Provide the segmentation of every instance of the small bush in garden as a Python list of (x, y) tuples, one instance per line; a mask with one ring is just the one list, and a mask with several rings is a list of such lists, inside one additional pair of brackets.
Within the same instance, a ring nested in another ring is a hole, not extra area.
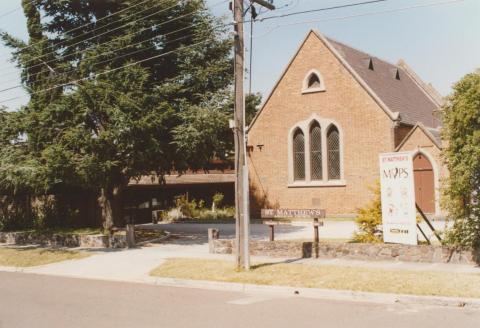
[(205, 201), (203, 200), (199, 200), (198, 202), (194, 198), (191, 202), (187, 199), (186, 195), (180, 195), (175, 197), (175, 204), (176, 208), (180, 211), (183, 216), (189, 218), (194, 218), (199, 217), (202, 211), (205, 211)]
[(212, 212), (214, 212), (221, 206), (224, 199), (224, 195), (221, 193), (217, 192), (217, 194), (216, 192), (212, 198)]
[(225, 208), (220, 208), (218, 209), (214, 212), (209, 210), (205, 210), (200, 212), (199, 219), (210, 220), (215, 220), (230, 219), (234, 217), (235, 213), (235, 208), (233, 207), (223, 207)]
[(380, 192), (380, 184), (377, 182), (375, 186), (371, 188), (374, 194), (373, 200), (364, 207), (358, 210), (358, 215), (355, 221), (358, 226), (360, 231), (355, 233), (353, 239), (355, 242), (368, 243), (378, 243), (383, 241), (381, 228), (380, 230), (379, 227), (382, 223), (381, 201)]

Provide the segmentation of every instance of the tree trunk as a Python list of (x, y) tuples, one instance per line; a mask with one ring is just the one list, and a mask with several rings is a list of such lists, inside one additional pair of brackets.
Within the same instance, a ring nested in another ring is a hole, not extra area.
[(100, 189), (100, 195), (98, 199), (98, 202), (101, 209), (102, 220), (103, 224), (103, 228), (111, 234), (113, 228), (116, 223), (119, 224), (122, 220), (122, 213), (121, 194), (122, 188), (117, 186), (118, 187), (104, 187)]
[(98, 202), (101, 209), (101, 213), (103, 226), (104, 230), (109, 232), (110, 233), (113, 227), (114, 218), (113, 217), (112, 202), (113, 194), (111, 194), (109, 189), (107, 188), (101, 188), (100, 191), (100, 195), (98, 199)]

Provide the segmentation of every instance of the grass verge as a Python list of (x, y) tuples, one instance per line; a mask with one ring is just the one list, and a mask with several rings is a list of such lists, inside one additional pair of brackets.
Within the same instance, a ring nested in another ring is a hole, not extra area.
[(480, 298), (480, 274), (440, 272), (393, 270), (338, 266), (327, 266), (300, 264), (290, 264), (264, 263), (253, 266), (253, 270), (246, 272), (238, 272), (234, 270), (232, 262), (217, 260), (208, 260), (175, 258), (169, 259), (150, 273), (152, 276), (199, 280), (206, 280), (267, 285), (277, 285), (297, 287), (320, 288), (372, 292), (437, 296), (464, 297)]
[(85, 258), (91, 255), (90, 254), (83, 252), (54, 249), (38, 248), (0, 248), (0, 266), (24, 267), (28, 267), (41, 265), (68, 260)]

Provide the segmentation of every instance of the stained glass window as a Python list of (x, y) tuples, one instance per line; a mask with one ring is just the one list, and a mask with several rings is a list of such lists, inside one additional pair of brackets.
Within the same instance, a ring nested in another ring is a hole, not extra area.
[(327, 134), (327, 141), (328, 163), (328, 179), (333, 180), (340, 179), (340, 148), (339, 131), (335, 126), (331, 126)]
[(293, 139), (293, 152), (294, 156), (293, 160), (294, 172), (294, 180), (298, 181), (299, 180), (305, 180), (305, 140), (303, 132), (299, 129), (297, 129), (294, 134)]
[(322, 151), (321, 128), (317, 121), (310, 127), (310, 160), (311, 180), (322, 180)]

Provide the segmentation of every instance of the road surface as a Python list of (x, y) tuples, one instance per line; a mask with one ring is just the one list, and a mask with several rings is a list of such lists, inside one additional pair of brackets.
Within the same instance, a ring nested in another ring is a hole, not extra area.
[(330, 301), (303, 298), (299, 296), (283, 297), (266, 294), (249, 295), (241, 293), (182, 288), (164, 287), (142, 284), (113, 282), (56, 277), (32, 274), (0, 272), (0, 328), (29, 327), (41, 328), (110, 327), (121, 328), (166, 327), (198, 328), (233, 327), (249, 328), (262, 327), (288, 328), (295, 327), (372, 327), (409, 327), (436, 328), (447, 327), (478, 328), (480, 321), (480, 311), (475, 309), (391, 304), (374, 304), (370, 303)]

